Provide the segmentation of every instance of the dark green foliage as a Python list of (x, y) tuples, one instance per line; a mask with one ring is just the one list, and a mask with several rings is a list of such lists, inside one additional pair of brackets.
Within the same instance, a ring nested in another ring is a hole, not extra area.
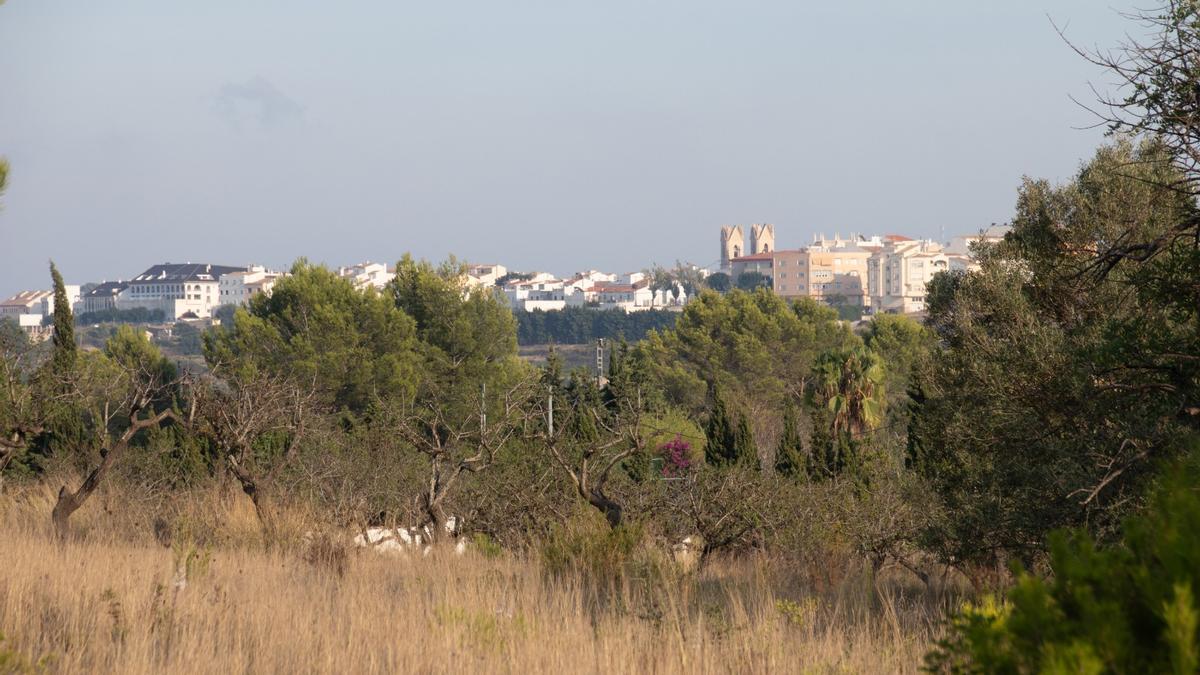
[(756, 443), (747, 417), (744, 413), (739, 415), (735, 435), (734, 446), (732, 452), (733, 463), (743, 466), (758, 468), (760, 464)]
[(630, 480), (637, 484), (643, 483), (652, 476), (652, 466), (650, 453), (642, 451), (632, 454), (622, 462), (621, 466)]
[(855, 446), (849, 434), (833, 434), (832, 421), (833, 415), (826, 406), (815, 406), (811, 412), (812, 430), (810, 440), (811, 451), (806, 464), (807, 475), (812, 480), (817, 481), (832, 478), (842, 474), (855, 452)]
[(708, 276), (705, 281), (708, 288), (719, 293), (724, 293), (730, 291), (733, 287), (732, 280), (728, 274), (722, 272), (718, 272)]
[(50, 261), (50, 271), (53, 283), (54, 303), (54, 314), (53, 349), (50, 367), (56, 377), (67, 377), (74, 368), (77, 356), (77, 348), (74, 335), (74, 320), (62, 277), (54, 263)]
[(278, 281), (270, 295), (255, 295), (246, 310), (238, 310), (232, 322), (205, 335), (204, 353), (210, 367), (259, 370), (285, 374), (316, 386), (323, 400), (337, 407), (362, 413), (374, 396), (406, 396), (415, 391), (425, 358), (420, 354), (413, 320), (395, 306), (394, 300), (369, 290), (364, 293), (326, 268), (299, 261), (293, 266), (291, 275)]
[(918, 398), (910, 456), (941, 498), (944, 517), (928, 539), (947, 559), (992, 561), (1009, 557), (1030, 558), (1042, 552), (1048, 530), (1086, 526), (1095, 536), (1112, 536), (1125, 509), (1134, 504), (1155, 458), (1169, 454), (1170, 440), (1200, 422), (1200, 417), (1186, 412), (1200, 407), (1200, 361), (1196, 357), (1199, 296), (1194, 242), (1179, 240), (1149, 261), (1124, 258), (1098, 276), (1108, 242), (1154, 242), (1177, 223), (1197, 217), (1195, 205), (1174, 188), (1181, 179), (1158, 144), (1123, 139), (1100, 150), (1071, 183), (1060, 187), (1029, 179), (1022, 187), (1011, 232), (998, 244), (980, 250), (981, 271), (937, 276), (931, 285), (928, 323), (940, 340), (940, 349), (917, 374)]
[(731, 419), (720, 391), (714, 387), (711, 393), (712, 404), (705, 427), (706, 444), (705, 451), (705, 462), (711, 466), (721, 466), (732, 462), (734, 458), (737, 440), (733, 420)]
[(798, 425), (796, 405), (789, 401), (784, 410), (783, 427), (776, 450), (775, 465), (775, 471), (786, 477), (793, 478), (805, 475), (807, 459)]
[(718, 389), (714, 388), (711, 394), (712, 406), (705, 429), (706, 442), (705, 453), (706, 464), (713, 467), (725, 467), (737, 465), (757, 468), (759, 462), (757, 450), (748, 420), (744, 414), (739, 414), (735, 420), (727, 408), (725, 400)]
[(748, 408), (781, 410), (785, 399), (799, 382), (811, 381), (816, 360), (825, 351), (861, 344), (861, 340), (838, 322), (834, 311), (806, 298), (791, 304), (767, 290), (760, 289), (752, 293), (736, 290), (724, 295), (705, 293), (688, 304), (680, 314), (674, 328), (652, 334), (637, 346), (637, 351), (645, 352), (654, 381), (662, 388), (669, 402), (700, 415), (708, 405), (705, 397), (709, 383), (715, 383), (727, 396)]
[[(75, 316), (75, 324), (81, 326), (105, 323), (161, 323), (166, 319), (162, 309), (149, 309), (142, 307), (125, 309), (111, 309), (92, 312), (85, 312)], [(231, 305), (223, 307), (229, 307), (231, 315), (234, 307)]]
[(672, 327), (680, 313), (668, 310), (651, 310), (627, 313), (621, 310), (602, 310), (585, 307), (569, 307), (561, 310), (524, 312), (516, 312), (518, 341), (520, 345), (555, 344), (584, 344), (594, 342), (597, 338), (612, 339), (625, 338), (633, 340), (640, 340), (651, 331)]
[(516, 321), (511, 311), (494, 293), (479, 288), (465, 293), (461, 283), (466, 268), (452, 259), (437, 268), (424, 261), (416, 261), (406, 254), (397, 264), (395, 277), (387, 289), (397, 308), (414, 320), (421, 354), (423, 358), (421, 396), (432, 397), (454, 418), (463, 418), (468, 412), (461, 406), (471, 406), (472, 411), (478, 411), (478, 398), (483, 387), (491, 390), (490, 403), (497, 404), (507, 389), (526, 371), (517, 354)]
[(1033, 672), (1143, 673), (1158, 672), (1195, 673), (1200, 666), (1200, 556), (1200, 494), (1195, 490), (1200, 481), (1200, 447), (1195, 443), (1187, 462), (1169, 468), (1144, 513), (1125, 522), (1121, 543), (1099, 547), (1086, 532), (1057, 532), (1050, 540), (1052, 574), (1049, 579), (1022, 572), (1004, 604), (971, 605), (952, 621), (949, 634), (926, 662), (932, 670), (950, 672), (1028, 673)]

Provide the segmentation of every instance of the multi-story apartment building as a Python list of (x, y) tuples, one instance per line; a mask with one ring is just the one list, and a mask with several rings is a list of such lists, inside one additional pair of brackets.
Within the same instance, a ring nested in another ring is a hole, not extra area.
[(97, 285), (82, 295), (79, 305), (79, 313), (87, 313), (105, 311), (115, 309), (117, 305), (117, 300), (121, 292), (127, 288), (128, 283), (123, 281), (105, 282)]
[(822, 238), (807, 249), (807, 295), (821, 301), (855, 305), (867, 305), (867, 262), (871, 255), (870, 246), (874, 241), (861, 238), (846, 240), (826, 240)]
[(21, 315), (44, 315), (52, 313), (53, 307), (53, 295), (52, 291), (36, 290), (27, 290), (18, 293), (0, 303), (0, 316), (15, 317)]
[(508, 272), (507, 268), (503, 265), (491, 263), (485, 264), (473, 264), (468, 266), (467, 271), (467, 286), (494, 286), (499, 279), (505, 276)]
[(810, 294), (808, 275), (809, 254), (806, 249), (793, 249), (791, 250), (776, 250), (773, 254), (772, 264), (773, 288), (776, 294), (783, 297), (792, 298), (806, 296)]
[(382, 263), (364, 262), (358, 264), (338, 268), (337, 275), (342, 278), (348, 279), (357, 288), (361, 290), (371, 287), (382, 290), (395, 275), (395, 267), (390, 268)]
[(245, 270), (245, 268), (194, 263), (178, 264), (166, 263), (154, 266), (128, 282), (128, 286), (118, 294), (116, 304), (119, 309), (143, 308), (163, 311), (165, 319), (172, 320), (187, 316), (202, 318), (210, 317), (213, 309), (220, 304), (219, 280), (222, 275)]
[(567, 289), (564, 282), (547, 273), (536, 273), (528, 280), (514, 280), (497, 289), (497, 293), (502, 295), (508, 302), (514, 311), (530, 311), (539, 310), (549, 311), (562, 309), (566, 306), (569, 293), (575, 289)]
[(0, 320), (13, 320), (32, 340), (40, 341), (48, 338), (52, 333), (52, 328), (45, 324), (45, 317), (52, 312), (54, 302), (53, 293), (49, 291), (22, 291), (0, 303)]
[(896, 235), (889, 235), (885, 245), (873, 253), (869, 261), (868, 278), (868, 290), (872, 309), (876, 312), (908, 313), (925, 311), (926, 285), (937, 273), (951, 269), (957, 256), (947, 255), (940, 244), (929, 240), (915, 240)]
[(627, 313), (631, 312), (648, 310), (653, 308), (654, 293), (650, 290), (648, 282), (643, 279), (630, 284), (611, 284), (595, 287), (595, 301), (599, 310), (619, 309)]
[(277, 280), (284, 273), (268, 270), (264, 266), (253, 265), (243, 271), (233, 272), (222, 275), (218, 281), (219, 295), (219, 304), (228, 304), (244, 306), (256, 295), (263, 294), (269, 294)]

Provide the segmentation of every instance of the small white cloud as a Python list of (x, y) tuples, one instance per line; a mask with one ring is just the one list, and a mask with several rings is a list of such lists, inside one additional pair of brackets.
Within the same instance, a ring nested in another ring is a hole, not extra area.
[(264, 127), (275, 126), (302, 118), (304, 114), (304, 107), (281, 91), (273, 84), (261, 76), (257, 76), (242, 83), (226, 83), (222, 85), (215, 98), (216, 111), (234, 126), (241, 126), (242, 121), (249, 118), (257, 120), (258, 124)]

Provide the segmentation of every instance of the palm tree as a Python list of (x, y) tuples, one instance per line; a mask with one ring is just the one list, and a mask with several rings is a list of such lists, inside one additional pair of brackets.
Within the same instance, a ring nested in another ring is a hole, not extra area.
[(855, 347), (847, 350), (825, 353), (818, 362), (817, 373), (822, 393), (832, 414), (831, 430), (835, 437), (844, 433), (854, 436), (860, 435), (877, 427), (883, 418), (885, 396), (883, 363), (879, 356), (864, 347)]

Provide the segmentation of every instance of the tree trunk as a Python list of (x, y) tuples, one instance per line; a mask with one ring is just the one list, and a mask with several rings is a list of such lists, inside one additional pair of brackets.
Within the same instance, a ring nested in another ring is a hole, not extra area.
[(592, 490), (587, 493), (586, 498), (589, 503), (603, 514), (611, 529), (616, 529), (621, 525), (623, 520), (623, 509), (621, 505), (608, 497), (598, 490)]
[(169, 417), (174, 417), (172, 410), (165, 410), (148, 419), (137, 419), (142, 409), (137, 406), (130, 413), (130, 426), (110, 449), (100, 449), (101, 461), (89, 474), (77, 490), (71, 492), (65, 485), (60, 488), (55, 506), (52, 511), (52, 523), (59, 538), (64, 539), (69, 533), (69, 519), (74, 512), (80, 508), (97, 488), (111, 466), (126, 449), (134, 436), (143, 429), (157, 425)]
[(230, 466), (244, 494), (249, 497), (253, 505), (255, 513), (263, 532), (264, 540), (268, 545), (273, 541), (276, 530), (276, 523), (273, 511), (270, 507), (269, 499), (267, 494), (268, 490), (265, 481), (260, 481), (248, 473), (235, 461), (231, 461)]
[(124, 439), (112, 450), (101, 449), (101, 462), (88, 475), (78, 489), (71, 491), (64, 485), (60, 488), (55, 505), (52, 511), (52, 522), (58, 538), (65, 539), (69, 533), (69, 517), (80, 508), (97, 488), (120, 450), (124, 449), (126, 441)]
[(429, 533), (428, 537), (431, 543), (439, 541), (445, 533), (445, 526), (447, 517), (441, 503), (444, 493), (437, 495), (426, 494), (423, 498), (423, 504), (428, 522)]

